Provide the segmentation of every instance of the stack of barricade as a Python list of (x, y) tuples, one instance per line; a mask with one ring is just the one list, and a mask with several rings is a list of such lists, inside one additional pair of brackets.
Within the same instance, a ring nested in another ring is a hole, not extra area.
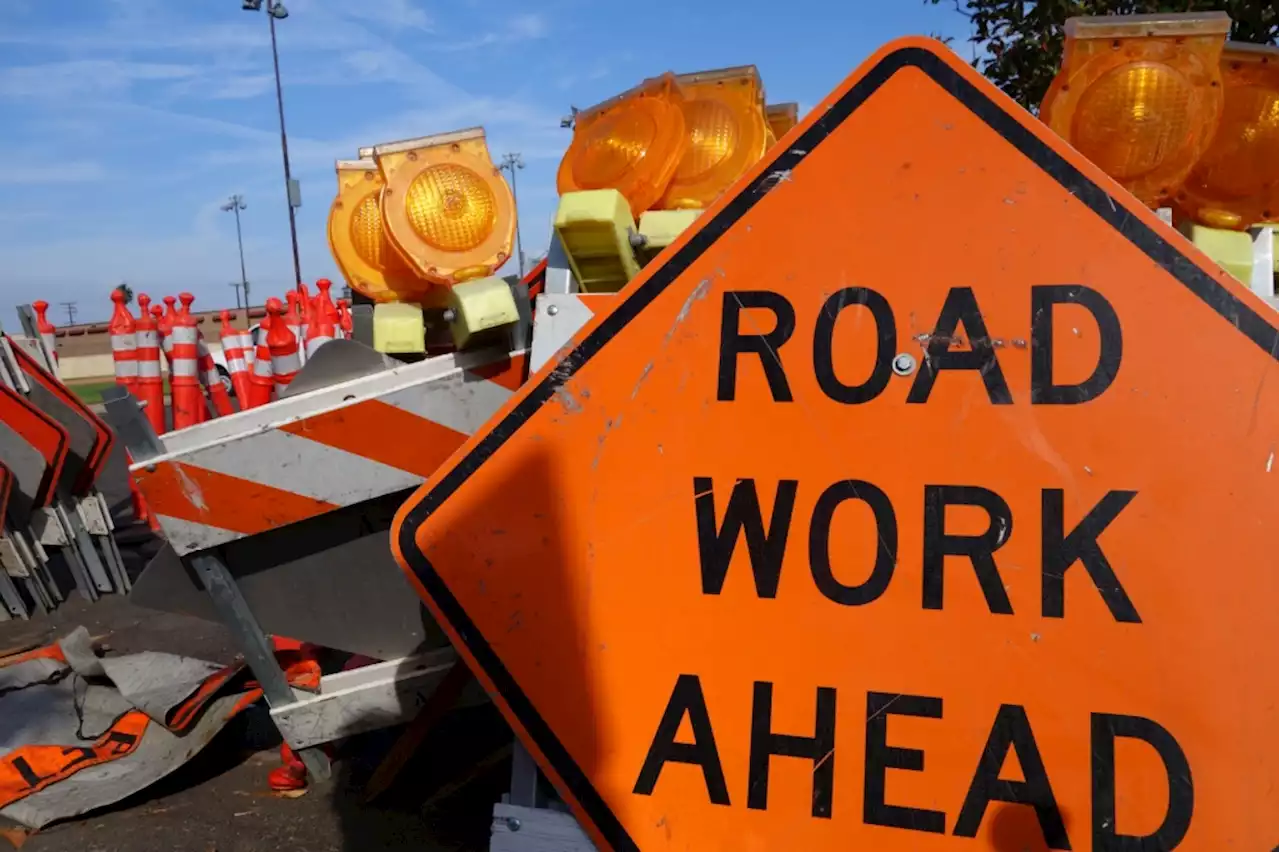
[[(0, 621), (46, 612), (58, 605), (69, 591), (59, 583), (63, 565), (76, 590), (89, 601), (104, 593), (129, 591), (129, 579), (113, 536), (114, 524), (106, 501), (95, 485), (116, 440), (104, 422), (60, 381), (54, 345), (55, 330), (44, 315), (44, 303), (18, 309), (28, 335), (21, 341), (0, 333), (0, 519)], [(136, 369), (136, 344), (132, 351), (123, 344), (116, 350), (122, 376), (129, 376), (130, 363)]]

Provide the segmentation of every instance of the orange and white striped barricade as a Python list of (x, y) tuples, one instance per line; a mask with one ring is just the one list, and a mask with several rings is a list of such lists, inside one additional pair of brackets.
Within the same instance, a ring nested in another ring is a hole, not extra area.
[[(353, 342), (381, 367), (378, 371), (323, 386), (159, 437), (152, 452), (131, 446), (135, 461), (130, 470), (174, 553), (194, 571), (191, 576), (175, 562), (155, 561), (135, 584), (134, 601), (164, 609), (206, 606), (208, 600), (186, 577), (197, 576), (211, 591), (221, 619), (235, 630), (257, 677), (264, 683), (272, 677), (265, 652), (256, 663), (251, 649), (263, 646), (263, 630), (383, 659), (411, 654), (426, 637), (419, 609), (404, 607), (405, 590), (394, 572), (386, 537), (394, 507), (510, 398), (526, 375), (527, 352), (496, 349), (444, 355), (411, 364), (397, 364)], [(341, 734), (323, 707), (350, 700), (369, 712), (343, 715), (376, 726), (401, 721), (415, 702), (387, 702), (396, 694), (428, 694), (453, 664), (454, 653), (442, 640), (439, 647), (414, 657), (333, 676), (338, 680), (322, 681), (321, 695), (299, 700), (291, 693), (266, 694), (285, 741), (307, 761), (323, 762), (307, 749)], [(276, 299), (268, 331), (289, 332)], [(233, 579), (237, 564), (256, 566), (251, 578)], [(185, 584), (192, 599), (184, 604), (173, 583)], [(361, 685), (358, 698), (340, 684)]]
[(220, 314), (220, 337), (224, 357), (234, 390), (242, 407), (248, 408), (251, 391), (249, 363), (245, 351), (252, 349), (251, 336), (248, 331), (242, 332), (237, 330), (231, 325), (230, 310), (222, 310)]
[(116, 383), (138, 396), (138, 373), (136, 331), (136, 324), (126, 305), (123, 292), (117, 288), (111, 291), (111, 298), (114, 304), (113, 313), (108, 329), (110, 335)]
[(177, 312), (173, 319), (169, 335), (170, 345), (170, 373), (171, 403), (174, 429), (179, 430), (191, 427), (202, 421), (201, 408), (205, 405), (198, 378), (198, 331), (194, 318), (187, 312), (185, 305)]
[[(136, 352), (138, 371), (137, 396), (144, 404), (145, 415), (157, 435), (167, 432), (167, 421), (164, 401), (165, 397), (161, 363), (161, 337), (158, 327), (158, 320), (153, 314), (150, 297), (142, 292), (137, 297), (141, 314), (135, 323)], [(159, 311), (158, 305), (154, 310)]]
[[(269, 350), (273, 375), (276, 386), (277, 395), (283, 395), (303, 365), (296, 333), (298, 326), (290, 322), (279, 299), (271, 298), (266, 302), (266, 309), (270, 318), (270, 323), (265, 339)], [(292, 298), (290, 308), (291, 313), (296, 309), (297, 297), (291, 290)]]
[[(141, 605), (170, 611), (206, 612), (211, 599), (221, 620), (233, 631), (267, 693), (273, 716), (287, 743), (307, 761), (323, 762), (307, 748), (349, 732), (352, 718), (372, 727), (399, 722), (418, 704), (411, 697), (432, 691), (453, 664), (454, 654), (409, 598), (403, 575), (394, 569), (387, 538), (391, 518), (407, 491), (423, 481), (508, 401), (527, 376), (527, 327), (511, 335), (517, 346), (448, 353), (410, 364), (397, 363), (354, 341), (334, 342), (349, 370), (323, 383), (301, 371), (309, 387), (266, 405), (160, 437), (129, 443), (136, 462), (130, 469), (171, 546), (138, 579), (131, 599)], [(273, 694), (269, 682), (278, 677), (263, 631), (370, 656), (387, 662), (323, 678), (319, 695), (303, 698), (283, 690)], [(140, 431), (123, 420), (115, 422), (121, 435), (134, 437)], [(339, 361), (319, 358), (314, 366), (328, 368)], [(139, 412), (115, 412), (139, 422)], [(236, 577), (236, 565), (254, 568)], [(279, 311), (265, 321), (268, 332)]]

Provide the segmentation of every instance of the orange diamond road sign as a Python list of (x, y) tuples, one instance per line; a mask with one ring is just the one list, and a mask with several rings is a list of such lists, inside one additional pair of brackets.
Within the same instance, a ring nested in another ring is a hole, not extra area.
[(934, 40), (892, 43), (870, 59), (574, 339), (557, 365), (543, 370), (401, 510), (393, 537), (408, 574), (523, 740), (601, 849), (786, 850), (1271, 850), (1277, 843), (1278, 680), (1277, 314)]

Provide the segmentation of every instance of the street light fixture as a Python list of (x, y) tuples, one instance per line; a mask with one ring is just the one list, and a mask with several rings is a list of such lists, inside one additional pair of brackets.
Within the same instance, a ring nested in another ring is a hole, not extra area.
[(519, 213), (520, 209), (517, 195), (515, 170), (525, 168), (519, 152), (505, 154), (499, 166), (499, 170), (508, 172), (511, 176), (511, 183), (513, 200), (516, 212), (516, 234), (519, 274), (522, 279), (525, 274), (525, 257), (522, 247), (519, 219)]
[[(237, 286), (243, 290), (244, 298), (244, 307), (248, 307), (249, 301), (249, 284), (247, 280), (245, 265), (240, 217), (240, 211), (247, 207), (242, 195), (236, 194), (230, 197), (227, 203), (223, 204), (220, 209), (224, 212), (233, 212), (235, 216), (240, 265), (241, 269), (241, 282)], [(237, 308), (241, 308), (240, 299), (240, 289), (237, 289)], [(253, 0), (246, 0), (247, 3)]]
[[(266, 0), (266, 7), (269, 24), (280, 131), (282, 153), (291, 238), (293, 261), (295, 272), (295, 287), (302, 282), (297, 234), (295, 208), (301, 205), (300, 190), (297, 182), (292, 178), (288, 151), (276, 34), (275, 21), (287, 18), (289, 13), (280, 0)], [(263, 8), (263, 0), (243, 0), (242, 7), (243, 11), (257, 12)]]

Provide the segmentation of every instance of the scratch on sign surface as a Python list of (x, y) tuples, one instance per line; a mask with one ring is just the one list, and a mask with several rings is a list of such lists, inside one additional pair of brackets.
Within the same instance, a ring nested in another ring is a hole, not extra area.
[(181, 482), (183, 493), (194, 507), (201, 512), (208, 512), (208, 507), (203, 496), (202, 490), (185, 472), (182, 465), (174, 463), (174, 468)]

